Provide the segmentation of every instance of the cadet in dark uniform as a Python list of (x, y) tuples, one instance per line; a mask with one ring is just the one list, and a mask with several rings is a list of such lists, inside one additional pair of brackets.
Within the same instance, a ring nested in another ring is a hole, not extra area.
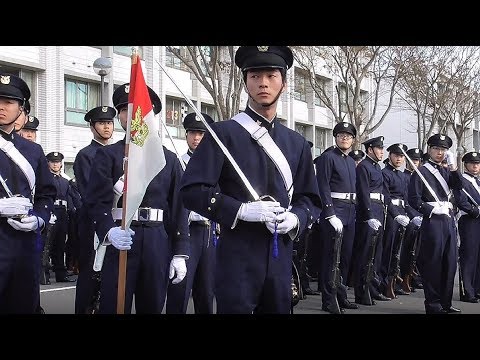
[[(185, 261), (189, 254), (188, 215), (178, 196), (179, 184), (182, 173), (181, 164), (174, 153), (163, 147), (166, 163), (164, 167), (150, 183), (139, 208), (136, 212), (129, 231), (121, 229), (123, 180), (118, 180), (124, 175), (123, 162), (125, 151), (125, 139), (98, 149), (92, 165), (84, 203), (88, 208), (90, 216), (94, 220), (96, 233), (101, 242), (107, 246), (101, 274), (101, 281), (99, 313), (116, 313), (119, 258), (119, 250), (128, 250), (125, 298), (125, 313), (131, 312), (133, 298), (134, 294), (136, 314), (160, 314), (164, 306), (167, 289), (168, 279), (176, 275), (173, 284), (182, 281), (187, 271)], [(127, 129), (127, 113), (129, 84), (124, 84), (115, 90), (112, 100), (118, 112), (122, 128)], [(158, 114), (161, 110), (161, 102), (156, 93), (149, 89), (154, 113)]]
[[(186, 207), (220, 224), (222, 233), (217, 249), (216, 286), (217, 313), (290, 313), (292, 296), (292, 243), (318, 214), (320, 203), (309, 144), (303, 136), (281, 124), (276, 117), (278, 100), (286, 87), (286, 72), (293, 64), (293, 55), (289, 47), (273, 46), (244, 46), (237, 49), (234, 62), (241, 68), (249, 99), (245, 112), (236, 115), (233, 119), (212, 124), (212, 128), (238, 164), (258, 196), (271, 196), (263, 201), (252, 201), (256, 196), (249, 191), (216, 143), (210, 133), (206, 135), (194, 153), (182, 179), (181, 193)], [(268, 140), (265, 150), (255, 139), (262, 143)], [(252, 138), (250, 132), (257, 131)]]
[(68, 216), (67, 211), (69, 204), (69, 181), (61, 175), (62, 162), (64, 158), (63, 154), (59, 152), (50, 152), (46, 156), (50, 170), (54, 178), (54, 183), (57, 189), (56, 198), (54, 202), (54, 209), (53, 214), (55, 215), (56, 219), (51, 236), (51, 248), (50, 255), (52, 259), (53, 271), (55, 272), (56, 282), (74, 282), (75, 280), (67, 276), (67, 271), (65, 261), (65, 257), (66, 241), (68, 229)]
[(37, 136), (37, 132), (39, 124), (39, 120), (34, 116), (31, 115), (27, 116), (27, 121), (23, 127), (23, 128), (18, 131), (19, 135), (20, 135), (28, 140), (35, 142), (36, 142)]
[(480, 181), (478, 177), (480, 173), (480, 154), (475, 151), (469, 151), (462, 158), (465, 169), (462, 179), (463, 190), (454, 189), (454, 194), (457, 201), (457, 205), (461, 211), (458, 223), (458, 229), (460, 238), (459, 257), (461, 279), (463, 283), (463, 292), (460, 293), (460, 300), (465, 302), (474, 303), (478, 303), (478, 294), (480, 294), (480, 244), (479, 240), (480, 226)]
[[(457, 265), (457, 240), (451, 195), (451, 188), (460, 190), (462, 186), (461, 177), (456, 167), (453, 153), (447, 150), (452, 146), (452, 139), (446, 135), (436, 134), (430, 137), (427, 142), (430, 159), (419, 170), (436, 195), (432, 194), (417, 173), (413, 173), (409, 184), (408, 199), (410, 205), (423, 214), (423, 218), (420, 231), (421, 241), (419, 255), (417, 261), (418, 268), (422, 277), (425, 297), (425, 309), (427, 314), (461, 312), (452, 306), (452, 300), (454, 281)], [(441, 164), (445, 156), (450, 169), (444, 168)]]
[[(382, 242), (385, 211), (384, 206), (389, 201), (388, 193), (385, 189), (382, 172), (379, 163), (383, 157), (383, 144), (384, 136), (379, 136), (363, 142), (366, 149), (366, 157), (356, 166), (356, 192), (357, 196), (356, 213), (356, 224), (357, 234), (355, 238), (354, 251), (355, 257), (354, 282), (355, 302), (364, 305), (374, 305), (375, 303), (371, 298), (378, 300), (390, 300), (381, 293), (379, 287), (380, 283), (377, 275), (380, 263), (382, 251)], [(367, 274), (370, 270), (371, 276), (367, 279)], [(370, 268), (373, 260), (373, 269)]]
[[(84, 120), (88, 122), (93, 136), (91, 143), (79, 151), (76, 156), (73, 167), (78, 190), (82, 199), (85, 199), (92, 163), (98, 149), (108, 144), (112, 136), (114, 129), (114, 119), (117, 114), (116, 108), (105, 106), (100, 106), (92, 109), (85, 115)], [(94, 293), (95, 286), (97, 280), (93, 278), (93, 261), (94, 249), (93, 245), (94, 233), (94, 226), (92, 221), (88, 216), (87, 207), (82, 205), (81, 209), (77, 210), (81, 221), (78, 234), (79, 239), (78, 256), (78, 268), (79, 272), (76, 289), (75, 310), (76, 314), (84, 314), (91, 303)]]
[(352, 157), (355, 162), (356, 166), (357, 165), (362, 161), (365, 156), (365, 154), (362, 150), (358, 149), (359, 150), (353, 150), (348, 153), (349, 156)]
[(30, 97), (30, 91), (26, 83), (19, 77), (0, 72), (0, 148), (0, 174), (4, 183), (0, 187), (0, 313), (34, 313), (38, 310), (40, 289), (39, 288), (39, 265), (41, 246), (40, 231), (44, 229), (45, 225), (49, 220), (55, 197), (55, 188), (42, 147), (19, 136), (14, 130), (14, 123), (22, 113), (24, 104)]
[[(191, 293), (193, 299), (194, 309), (196, 314), (213, 314), (214, 292), (215, 246), (214, 242), (216, 234), (215, 223), (191, 210), (188, 218), (189, 222), (190, 242), (190, 256), (186, 262), (188, 271), (185, 280), (177, 284), (171, 284), (168, 288), (166, 308), (166, 314), (186, 314), (189, 299)], [(183, 123), (186, 133), (186, 140), (189, 148), (187, 153), (182, 156), (183, 161), (188, 164), (195, 150), (200, 143), (207, 129), (201, 120), (197, 120), (198, 116), (194, 113), (189, 113), (184, 119)], [(201, 113), (209, 125), (213, 124), (214, 120), (207, 114)]]
[(385, 166), (382, 170), (384, 185), (389, 193), (390, 199), (390, 203), (386, 204), (387, 208), (387, 214), (383, 239), (383, 251), (378, 275), (381, 283), (380, 288), (384, 295), (393, 299), (398, 294), (404, 295), (409, 294), (400, 288), (397, 289), (397, 279), (400, 275), (399, 268), (399, 264), (404, 235), (406, 228), (410, 221), (406, 211), (408, 206), (407, 195), (408, 182), (401, 169), (405, 161), (405, 157), (403, 151), (407, 152), (407, 146), (400, 143), (390, 145), (387, 149), (389, 153)]
[[(355, 233), (356, 168), (354, 160), (347, 155), (357, 134), (356, 129), (351, 123), (341, 122), (334, 127), (333, 132), (336, 146), (330, 151), (323, 153), (315, 163), (318, 185), (323, 208), (320, 216), (319, 231), (321, 239), (316, 240), (321, 243), (321, 267), (319, 284), (322, 290), (322, 309), (331, 313), (338, 313), (337, 298), (339, 307), (343, 309), (357, 309), (358, 305), (351, 303), (347, 298), (345, 282), (348, 276)], [(342, 282), (337, 284), (336, 291), (332, 291), (332, 276), (336, 258), (335, 249), (335, 239), (337, 234), (342, 234), (339, 250), (341, 254), (339, 268)]]

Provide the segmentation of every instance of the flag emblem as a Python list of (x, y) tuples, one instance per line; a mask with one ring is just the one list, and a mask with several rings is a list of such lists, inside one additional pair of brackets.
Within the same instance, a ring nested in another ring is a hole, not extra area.
[(131, 141), (138, 146), (143, 147), (146, 139), (149, 133), (148, 125), (144, 121), (142, 115), (142, 111), (140, 105), (135, 112), (135, 116), (132, 120), (131, 127)]

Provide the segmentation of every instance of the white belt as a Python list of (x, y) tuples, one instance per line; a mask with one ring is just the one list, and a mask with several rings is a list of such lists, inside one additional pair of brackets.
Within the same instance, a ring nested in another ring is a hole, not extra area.
[[(140, 208), (137, 210), (135, 212), (132, 220), (135, 221), (159, 221), (157, 222), (163, 221), (163, 209), (155, 209), (146, 207), (148, 208)], [(112, 216), (114, 220), (122, 220), (122, 208), (113, 208), (112, 211)]]
[(449, 208), (449, 209), (453, 209), (453, 204), (451, 202), (445, 201), (441, 201), (439, 202), (427, 202), (427, 204), (428, 204), (435, 207), (436, 206), (439, 204), (441, 206), (445, 206)]
[(347, 193), (331, 192), (331, 198), (346, 200), (355, 200), (356, 198), (356, 193)]
[(370, 193), (370, 199), (376, 200), (380, 200), (383, 204), (384, 200), (384, 195), (380, 193)]
[(67, 207), (67, 201), (65, 200), (60, 200), (58, 199), (54, 201), (54, 205), (57, 206), (62, 206)]
[(393, 205), (405, 207), (405, 203), (403, 199), (392, 199), (391, 202)]

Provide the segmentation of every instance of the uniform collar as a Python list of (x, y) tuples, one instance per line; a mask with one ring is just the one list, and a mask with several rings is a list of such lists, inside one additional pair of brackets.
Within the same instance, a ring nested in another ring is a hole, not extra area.
[(479, 178), (478, 175), (476, 176), (472, 174), (470, 174), (470, 173), (466, 171), (463, 173), (475, 179), (478, 179)]
[(435, 163), (435, 162), (430, 159), (428, 161), (432, 167), (433, 166), (435, 169), (440, 170), (445, 168), (440, 164)]
[(347, 157), (349, 155), (347, 154), (346, 154), (335, 145), (333, 145), (335, 147), (332, 150), (337, 154), (343, 157)]
[(187, 151), (188, 156), (191, 157), (193, 156), (193, 152), (189, 149)]
[(368, 160), (370, 162), (374, 165), (379, 165), (378, 162), (373, 159), (368, 155), (366, 155), (364, 159), (364, 160)]
[(10, 133), (7, 133), (4, 131), (0, 129), (0, 134), (4, 139), (8, 141), (12, 141), (14, 136), (13, 133), (14, 133), (13, 129)]
[(270, 121), (263, 116), (254, 111), (248, 104), (244, 112), (247, 114), (255, 121), (256, 121), (258, 125), (265, 127), (269, 131), (275, 127), (275, 124), (277, 120), (277, 116), (275, 114), (275, 117)]

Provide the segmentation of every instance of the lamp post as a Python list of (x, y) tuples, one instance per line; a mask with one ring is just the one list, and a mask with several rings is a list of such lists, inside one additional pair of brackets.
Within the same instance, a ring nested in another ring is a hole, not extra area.
[(96, 59), (93, 64), (93, 68), (96, 74), (100, 76), (101, 78), (100, 99), (101, 106), (105, 105), (104, 104), (104, 77), (110, 73), (112, 66), (112, 62), (111, 58), (106, 57), (102, 57), (97, 59)]

